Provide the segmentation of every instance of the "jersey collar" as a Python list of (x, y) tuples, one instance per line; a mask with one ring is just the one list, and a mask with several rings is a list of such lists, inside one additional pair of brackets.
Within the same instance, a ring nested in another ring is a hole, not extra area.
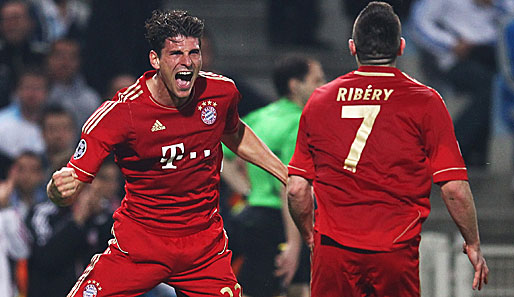
[(353, 74), (362, 76), (371, 77), (393, 77), (398, 76), (401, 72), (398, 68), (394, 67), (386, 66), (380, 66), (362, 65), (364, 66), (360, 66), (357, 70), (353, 71)]

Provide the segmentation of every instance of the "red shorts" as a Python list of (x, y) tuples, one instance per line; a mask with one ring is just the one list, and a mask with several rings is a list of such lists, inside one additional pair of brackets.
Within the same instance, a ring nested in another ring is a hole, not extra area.
[(138, 296), (150, 290), (161, 282), (166, 283), (174, 287), (178, 296), (242, 296), (242, 290), (236, 279), (231, 267), (231, 251), (227, 249), (228, 241), (221, 218), (218, 214), (213, 220), (213, 224), (206, 229), (187, 236), (173, 237), (152, 233), (127, 217), (122, 217), (114, 223), (113, 230), (114, 239), (109, 242), (109, 246), (105, 252), (94, 256), (91, 262), (68, 295), (68, 297), (77, 297)]
[(419, 257), (418, 248), (419, 240), (415, 240), (412, 244), (402, 249), (391, 252), (376, 252), (349, 248), (341, 245), (331, 239), (316, 232), (315, 237), (315, 243), (312, 256), (312, 270), (311, 297), (362, 297), (366, 296), (373, 297), (420, 297), (419, 280)]

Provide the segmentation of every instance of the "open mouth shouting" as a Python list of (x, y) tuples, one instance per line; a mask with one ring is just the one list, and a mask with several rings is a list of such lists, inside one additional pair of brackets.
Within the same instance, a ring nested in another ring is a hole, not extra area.
[(179, 90), (185, 91), (190, 89), (190, 88), (192, 84), (193, 72), (191, 71), (180, 71), (175, 75), (175, 79)]

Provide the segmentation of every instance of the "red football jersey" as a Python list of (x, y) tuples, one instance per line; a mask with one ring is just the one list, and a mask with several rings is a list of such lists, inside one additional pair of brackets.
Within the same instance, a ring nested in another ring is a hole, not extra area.
[(156, 71), (149, 71), (137, 80), (135, 84), (118, 92), (113, 99), (102, 104), (84, 124), (80, 141), (76, 151), (69, 161), (68, 166), (74, 168), (80, 181), (91, 182), (104, 159), (110, 152), (114, 153), (116, 161), (126, 180), (125, 188), (126, 193), (121, 206), (114, 215), (115, 219), (121, 213), (157, 231), (161, 230), (167, 234), (188, 234), (207, 226), (211, 217), (218, 211), (219, 192), (218, 187), (222, 153), (220, 141), (222, 134), (235, 132), (238, 128), (239, 120), (237, 105), (241, 97), (233, 82), (229, 79), (212, 73), (201, 72), (195, 83), (190, 101), (179, 109), (161, 105), (153, 98), (147, 87), (146, 81), (155, 75)]
[(396, 68), (377, 66), (361, 66), (358, 70), (349, 73), (316, 90), (309, 100), (302, 114), (295, 152), (289, 165), (289, 174), (302, 176), (313, 181), (314, 192), (318, 203), (315, 226), (318, 231), (349, 247), (382, 251), (389, 251), (402, 246), (421, 232), (421, 224), (428, 216), (430, 209), (429, 196), (432, 183), (453, 180), (467, 180), (467, 172), (454, 134), (452, 122), (443, 100), (436, 91), (412, 79)]

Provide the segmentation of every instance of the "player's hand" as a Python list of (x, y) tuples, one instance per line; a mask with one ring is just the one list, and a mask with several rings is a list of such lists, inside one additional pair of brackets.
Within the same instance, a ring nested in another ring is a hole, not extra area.
[(480, 249), (480, 245), (467, 245), (465, 242), (463, 245), (463, 251), (468, 257), (470, 261), (474, 268), (475, 272), (472, 286), (473, 290), (481, 290), (483, 284), (488, 284), (488, 276), (489, 270), (486, 263), (485, 258), (484, 258)]
[(63, 167), (61, 170), (57, 171), (53, 174), (51, 179), (47, 186), (47, 192), (49, 197), (56, 205), (61, 206), (68, 206), (72, 204), (76, 193), (80, 185), (80, 182), (73, 168)]
[(282, 277), (282, 282), (284, 287), (288, 287), (292, 280), (297, 270), (299, 263), (299, 257), (301, 248), (291, 244), (284, 244), (284, 248), (282, 249), (281, 253), (277, 255), (275, 259), (275, 263), (276, 269), (274, 273), (276, 277)]

